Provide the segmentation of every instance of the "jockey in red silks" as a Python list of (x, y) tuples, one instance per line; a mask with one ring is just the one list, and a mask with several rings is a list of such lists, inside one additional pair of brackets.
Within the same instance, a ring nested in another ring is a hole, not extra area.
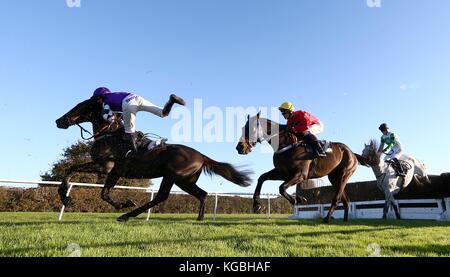
[(288, 130), (294, 134), (300, 139), (304, 141), (314, 147), (314, 151), (317, 156), (326, 156), (326, 154), (318, 140), (316, 135), (322, 132), (324, 128), (322, 122), (318, 118), (311, 114), (305, 111), (300, 110), (296, 112), (292, 102), (284, 102), (279, 108), (280, 111), (285, 119), (287, 119), (287, 126)]
[(171, 110), (172, 106), (176, 103), (181, 105), (185, 105), (185, 101), (181, 98), (173, 94), (170, 97), (169, 101), (165, 104), (164, 108), (160, 108), (149, 101), (138, 95), (126, 92), (111, 92), (108, 88), (100, 87), (95, 90), (92, 97), (96, 101), (103, 104), (103, 118), (111, 124), (115, 119), (112, 112), (122, 112), (123, 123), (127, 140), (129, 143), (129, 147), (130, 151), (127, 152), (126, 157), (133, 157), (137, 154), (137, 149), (135, 133), (136, 132), (135, 123), (136, 113), (140, 111), (147, 111), (160, 117), (164, 117), (168, 116)]

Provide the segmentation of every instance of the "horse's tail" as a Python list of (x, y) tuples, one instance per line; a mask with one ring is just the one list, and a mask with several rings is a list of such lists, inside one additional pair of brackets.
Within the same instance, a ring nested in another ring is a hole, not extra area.
[(426, 165), (414, 157), (413, 156), (414, 164), (414, 173), (419, 175), (425, 177), (428, 175)]
[(247, 187), (251, 185), (253, 180), (249, 177), (253, 172), (245, 170), (246, 171), (239, 171), (233, 166), (231, 164), (219, 162), (213, 160), (208, 157), (203, 155), (203, 159), (204, 163), (202, 168), (205, 173), (211, 176), (214, 174), (212, 173), (219, 175), (228, 180), (240, 186)]
[(414, 163), (414, 177), (413, 177), (415, 180), (419, 185), (423, 185), (430, 184), (431, 182), (428, 176), (427, 171), (426, 165), (416, 158), (411, 156), (410, 157)]
[(364, 166), (370, 166), (367, 163), (366, 158), (365, 158), (362, 156), (358, 154), (354, 153), (353, 153), (356, 157), (359, 163)]

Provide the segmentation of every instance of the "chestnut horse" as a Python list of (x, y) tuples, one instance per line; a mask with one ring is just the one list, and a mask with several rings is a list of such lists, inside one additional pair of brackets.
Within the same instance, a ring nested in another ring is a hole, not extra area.
[(269, 142), (274, 150), (273, 161), (275, 168), (261, 175), (258, 180), (253, 199), (253, 208), (254, 212), (259, 212), (262, 208), (260, 202), (260, 192), (263, 183), (268, 180), (279, 180), (284, 181), (279, 188), (279, 192), (283, 196), (293, 205), (295, 205), (295, 199), (285, 191), (290, 187), (301, 183), (306, 180), (323, 177), (328, 175), (328, 177), (335, 190), (335, 195), (328, 213), (324, 220), (328, 224), (334, 211), (341, 200), (345, 209), (344, 217), (344, 221), (348, 221), (349, 200), (345, 192), (345, 187), (348, 181), (358, 167), (358, 162), (357, 158), (351, 150), (344, 144), (336, 142), (331, 143), (332, 153), (327, 154), (327, 156), (311, 160), (313, 154), (307, 152), (302, 143), (293, 145), (291, 140), (292, 134), (286, 130), (286, 126), (278, 124), (270, 120), (260, 117), (260, 112), (256, 116), (252, 117), (248, 116), (247, 124), (243, 127), (243, 134), (236, 148), (239, 154), (247, 155), (256, 144), (265, 141)]
[(59, 194), (63, 205), (70, 205), (70, 198), (66, 196), (70, 177), (76, 172), (102, 173), (107, 174), (106, 181), (101, 193), (102, 199), (109, 203), (117, 209), (121, 209), (134, 206), (133, 202), (129, 200), (123, 203), (117, 202), (110, 197), (109, 192), (116, 184), (120, 177), (137, 179), (141, 178), (150, 179), (163, 177), (158, 193), (152, 201), (119, 217), (117, 221), (127, 221), (129, 217), (135, 217), (143, 212), (164, 201), (168, 198), (171, 188), (175, 184), (181, 189), (197, 198), (200, 202), (200, 206), (197, 220), (204, 220), (206, 192), (197, 186), (196, 182), (203, 171), (209, 175), (217, 174), (238, 185), (246, 187), (252, 183), (249, 177), (250, 171), (239, 171), (230, 164), (215, 161), (192, 148), (183, 145), (167, 144), (148, 150), (141, 149), (136, 157), (128, 159), (124, 158), (126, 150), (123, 129), (120, 125), (110, 126), (102, 117), (102, 105), (90, 99), (80, 103), (56, 121), (58, 128), (66, 129), (70, 126), (85, 122), (92, 122), (95, 141), (90, 152), (93, 161), (85, 164), (72, 166), (67, 172), (59, 188)]

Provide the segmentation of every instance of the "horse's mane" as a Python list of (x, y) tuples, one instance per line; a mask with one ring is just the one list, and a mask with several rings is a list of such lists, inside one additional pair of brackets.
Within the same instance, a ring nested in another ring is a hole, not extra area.
[(378, 151), (379, 145), (377, 140), (375, 139), (371, 139), (369, 142), (369, 144), (375, 152), (376, 153)]
[(278, 128), (279, 132), (286, 131), (287, 129), (287, 125), (283, 124), (280, 124), (276, 122), (266, 118), (260, 118), (259, 120), (263, 122), (266, 121), (266, 126), (278, 126)]
[(380, 158), (377, 153), (378, 152), (379, 144), (377, 140), (373, 139), (372, 139), (368, 142), (370, 143), (366, 146), (370, 147), (370, 149), (369, 156), (365, 158), (368, 162), (377, 164), (380, 162)]

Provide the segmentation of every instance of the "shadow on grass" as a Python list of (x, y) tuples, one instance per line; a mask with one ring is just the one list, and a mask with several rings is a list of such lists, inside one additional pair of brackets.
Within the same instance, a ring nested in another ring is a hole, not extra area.
[(450, 245), (426, 244), (428, 245), (406, 245), (386, 246), (382, 246), (382, 251), (391, 251), (395, 253), (401, 254), (405, 254), (417, 256), (426, 256), (428, 252), (429, 253), (431, 252), (436, 254), (440, 256), (445, 256), (449, 257), (450, 255)]
[[(56, 221), (20, 221), (14, 222), (16, 221), (6, 222), (0, 222), (0, 227), (6, 227), (4, 228), (11, 227), (30, 227), (35, 226), (50, 225), (54, 224), (55, 225), (76, 225), (80, 224), (89, 223), (89, 221), (63, 221), (59, 222), (55, 220)], [(93, 223), (99, 223), (98, 221), (94, 221)]]
[[(389, 227), (374, 229), (342, 230), (328, 231), (303, 232), (276, 234), (255, 234), (253, 233), (245, 235), (241, 234), (237, 236), (233, 234), (224, 236), (208, 237), (190, 238), (187, 240), (186, 238), (176, 239), (153, 239), (150, 241), (115, 242), (101, 243), (94, 243), (80, 244), (81, 248), (101, 248), (136, 247), (140, 249), (145, 249), (147, 245), (160, 245), (181, 244), (187, 243), (192, 244), (214, 241), (226, 242), (232, 248), (243, 248), (239, 246), (245, 241), (257, 239), (269, 240), (280, 239), (285, 240), (293, 237), (312, 238), (316, 238), (322, 236), (329, 236), (335, 234), (347, 234), (347, 235), (359, 233), (375, 232), (393, 229)], [(22, 256), (26, 254), (30, 251), (36, 251), (35, 247), (29, 246), (31, 247), (16, 248), (2, 251), (2, 256)], [(50, 246), (46, 247), (38, 247), (44, 253), (46, 253), (50, 250), (54, 250), (56, 248), (60, 248), (62, 252), (64, 249), (60, 247)], [(317, 247), (321, 246), (326, 247), (330, 245), (318, 243)], [(312, 245), (311, 247), (316, 247)]]

